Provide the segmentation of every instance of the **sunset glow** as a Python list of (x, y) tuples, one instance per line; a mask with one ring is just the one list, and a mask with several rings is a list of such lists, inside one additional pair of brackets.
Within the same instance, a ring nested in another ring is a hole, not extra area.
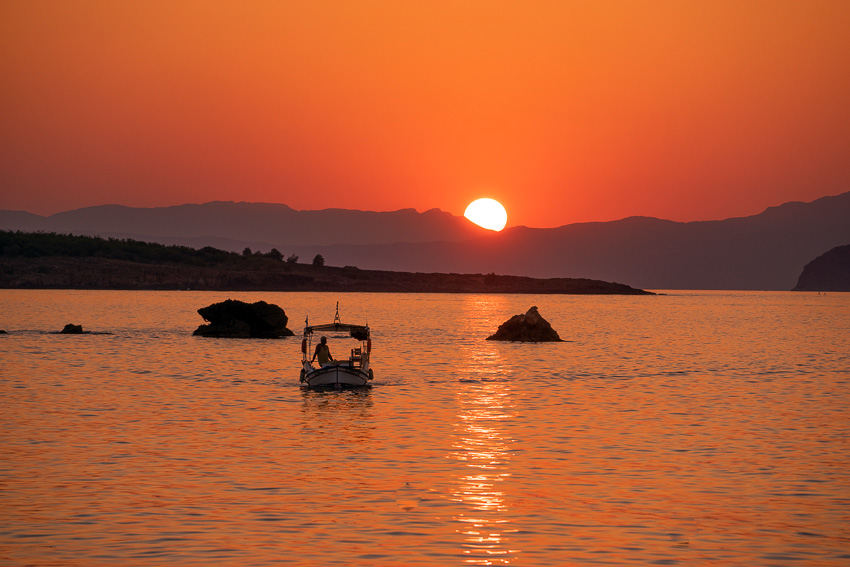
[(488, 198), (482, 198), (474, 201), (468, 205), (464, 213), (465, 217), (472, 222), (484, 228), (495, 231), (501, 231), (506, 226), (507, 220), (507, 213), (504, 207), (498, 201)]
[(7, 86), (0, 94), (4, 114), (0, 136), (1, 208), (50, 214), (74, 208), (109, 203), (148, 207), (221, 200), (284, 203), (296, 209), (346, 208), (366, 210), (441, 209), (459, 216), (479, 186), (497, 187), (515, 225), (543, 227), (644, 215), (682, 221), (716, 219), (757, 214), (769, 206), (842, 192), (850, 183), (850, 104), (850, 76), (845, 69), (850, 46), (850, 1), (714, 2), (494, 2), (479, 0), (448, 2), (336, 2), (210, 3), (197, 0), (136, 2), (7, 0), (0, 11), (0, 71)]

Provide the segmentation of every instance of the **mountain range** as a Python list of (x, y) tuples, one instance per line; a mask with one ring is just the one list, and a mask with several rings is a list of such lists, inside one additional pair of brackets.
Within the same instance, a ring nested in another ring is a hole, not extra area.
[(477, 227), (465, 219), (437, 209), (419, 213), (412, 209), (384, 212), (331, 209), (299, 212), (283, 204), (216, 202), (155, 208), (135, 208), (113, 205), (82, 208), (45, 217), (21, 211), (0, 211), (0, 229), (94, 235), (200, 247), (207, 246), (241, 252), (245, 247), (265, 251), (275, 247), (285, 255), (296, 254), (305, 262), (320, 253), (328, 265), (355, 266), (364, 269), (418, 272), (489, 273), (547, 278), (588, 278), (622, 283), (646, 289), (743, 289), (785, 290), (793, 288), (805, 264), (832, 248), (850, 243), (850, 192), (805, 203), (793, 202), (769, 208), (757, 215), (713, 221), (677, 222), (647, 217), (632, 217), (610, 222), (577, 223), (554, 228), (512, 227), (497, 233)]
[(341, 243), (358, 245), (401, 242), (460, 241), (471, 239), (489, 232), (464, 219), (435, 208), (420, 214), (414, 209), (404, 209), (390, 212), (332, 209), (299, 211), (282, 204), (217, 201), (209, 203), (150, 208), (136, 208), (118, 205), (93, 206), (59, 213), (46, 217), (22, 211), (0, 211), (0, 228), (33, 232), (38, 231), (105, 236), (201, 247), (208, 246), (240, 252), (247, 246), (264, 252), (274, 247), (281, 249), (296, 246), (332, 245)]

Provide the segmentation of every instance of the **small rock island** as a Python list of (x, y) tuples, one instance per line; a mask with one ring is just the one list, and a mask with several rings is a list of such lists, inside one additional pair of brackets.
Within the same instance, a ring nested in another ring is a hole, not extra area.
[(490, 336), (485, 340), (511, 341), (516, 342), (564, 342), (553, 328), (551, 324), (540, 315), (536, 306), (532, 306), (526, 313), (513, 316), (507, 321), (500, 325), (495, 334)]
[(78, 325), (71, 323), (67, 323), (59, 333), (60, 334), (82, 334), (84, 333), (82, 325)]
[(206, 337), (225, 338), (277, 338), (295, 335), (292, 331), (287, 328), (288, 318), (283, 309), (276, 305), (260, 301), (250, 304), (237, 300), (229, 299), (223, 302), (217, 303), (198, 309), (198, 312), (208, 324), (201, 325), (194, 331), (193, 335)]

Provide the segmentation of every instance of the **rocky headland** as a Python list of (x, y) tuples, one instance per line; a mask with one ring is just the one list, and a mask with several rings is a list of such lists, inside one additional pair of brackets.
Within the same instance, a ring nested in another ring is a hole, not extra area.
[(804, 268), (793, 291), (825, 291), (842, 292), (850, 291), (850, 245), (836, 247), (809, 262)]

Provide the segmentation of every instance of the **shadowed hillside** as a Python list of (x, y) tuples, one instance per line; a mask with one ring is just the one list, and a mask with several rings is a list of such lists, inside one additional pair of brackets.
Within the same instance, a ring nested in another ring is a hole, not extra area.
[(390, 266), (407, 271), (492, 271), (505, 274), (520, 274), (535, 277), (585, 277), (610, 281), (624, 281), (645, 289), (753, 289), (788, 290), (794, 286), (803, 267), (813, 258), (833, 247), (850, 241), (850, 192), (834, 197), (826, 197), (811, 203), (792, 203), (770, 208), (758, 215), (724, 220), (683, 223), (644, 217), (633, 217), (612, 222), (574, 224), (552, 229), (513, 228), (461, 243), (409, 243), (365, 246), (295, 247), (296, 252), (304, 255), (320, 253), (332, 263), (345, 258), (364, 267), (378, 269)]
[(796, 291), (830, 291), (843, 292), (850, 291), (850, 244), (834, 248), (816, 258), (805, 266), (794, 289)]
[(239, 254), (208, 248), (196, 250), (190, 248), (116, 239), (106, 240), (94, 237), (0, 231), (0, 249), (3, 261), (0, 270), (0, 288), (105, 289), (169, 290), (174, 289), (256, 291), (337, 291), (360, 292), (597, 294), (622, 294), (635, 295), (648, 293), (626, 285), (586, 279), (549, 278), (545, 279), (490, 274), (426, 273), (362, 270), (352, 266), (331, 268), (314, 259), (310, 264), (299, 263), (294, 255), (284, 256), (278, 251)]
[(488, 232), (464, 219), (436, 209), (420, 213), (412, 209), (384, 212), (333, 209), (298, 211), (282, 204), (234, 202), (212, 202), (155, 208), (137, 208), (115, 205), (95, 206), (59, 213), (46, 217), (19, 211), (0, 211), (0, 229), (98, 235), (201, 247), (230, 245), (236, 252), (247, 246), (267, 250), (272, 247), (300, 245), (363, 244), (405, 242), (457, 241), (470, 239)]
[(633, 217), (610, 222), (572, 224), (550, 229), (515, 227), (496, 233), (476, 227), (463, 218), (437, 210), (420, 213), (410, 209), (384, 213), (333, 209), (318, 211), (296, 211), (284, 205), (221, 202), (148, 209), (113, 206), (91, 207), (44, 217), (20, 212), (0, 211), (0, 228), (51, 231), (109, 236), (203, 248), (209, 246), (239, 252), (246, 248), (267, 251), (274, 247), (308, 259), (320, 253), (331, 265), (355, 265), (365, 269), (414, 272), (500, 273), (539, 278), (588, 278), (606, 281), (623, 281), (647, 289), (764, 289), (787, 290), (794, 286), (803, 267), (813, 258), (834, 247), (850, 242), (850, 192), (805, 203), (786, 203), (750, 217), (683, 223), (644, 217)]

